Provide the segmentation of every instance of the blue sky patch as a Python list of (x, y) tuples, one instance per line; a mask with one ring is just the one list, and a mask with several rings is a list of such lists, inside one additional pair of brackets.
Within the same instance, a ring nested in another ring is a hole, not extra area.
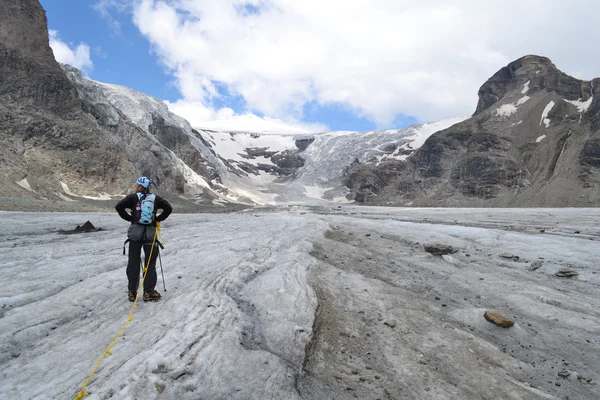
[(120, 26), (120, 32), (116, 32), (107, 18), (102, 16), (93, 6), (90, 2), (78, 0), (40, 0), (41, 4), (46, 11), (49, 29), (58, 31), (60, 39), (71, 47), (85, 41), (90, 47), (90, 54), (94, 67), (88, 74), (89, 78), (102, 82), (117, 84), (131, 88), (163, 100), (175, 101), (181, 97), (173, 77), (165, 73), (165, 68), (157, 62), (155, 55), (151, 53), (149, 43), (141, 34), (131, 20), (130, 14), (114, 12), (111, 16)]

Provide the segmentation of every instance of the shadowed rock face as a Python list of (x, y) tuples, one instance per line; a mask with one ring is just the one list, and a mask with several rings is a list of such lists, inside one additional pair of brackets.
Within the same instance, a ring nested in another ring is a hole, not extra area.
[(581, 164), (588, 165), (594, 167), (600, 167), (600, 138), (596, 138), (590, 140), (586, 142), (583, 150), (581, 154)]
[(314, 142), (315, 139), (312, 137), (308, 138), (297, 139), (295, 142), (296, 147), (301, 151), (303, 151), (307, 149), (310, 144)]
[(499, 193), (501, 185), (510, 188), (518, 188), (522, 180), (522, 175), (520, 170), (515, 162), (509, 159), (499, 157), (483, 155), (472, 155), (461, 158), (458, 164), (454, 167), (451, 173), (451, 182), (453, 186), (460, 190), (461, 193), (466, 196), (488, 199), (495, 197)]
[(289, 175), (295, 172), (299, 168), (303, 166), (305, 161), (302, 157), (294, 152), (285, 151), (274, 155), (271, 157), (271, 161), (279, 167), (279, 173), (283, 175)]
[(591, 129), (595, 131), (596, 130), (600, 130), (600, 78), (595, 78), (597, 79), (592, 80), (591, 86), (593, 87), (593, 97), (592, 102), (590, 108), (588, 112), (588, 117), (591, 124)]
[(546, 57), (526, 56), (509, 64), (491, 77), (479, 90), (479, 102), (472, 118), (432, 135), (406, 162), (386, 163), (375, 165), (355, 163), (346, 170), (345, 183), (351, 190), (350, 198), (366, 204), (466, 206), (596, 206), (600, 201), (600, 80), (582, 81), (571, 77), (558, 70)]
[(69, 113), (79, 108), (77, 93), (64, 74), (55, 60), (51, 49), (48, 43), (47, 22), (45, 12), (37, 0), (3, 0), (0, 4), (0, 57), (0, 103), (23, 107), (48, 110), (59, 113)]

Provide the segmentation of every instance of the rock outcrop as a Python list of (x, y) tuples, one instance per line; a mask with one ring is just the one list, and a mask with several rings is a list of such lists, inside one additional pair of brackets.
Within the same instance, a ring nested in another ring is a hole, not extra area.
[(481, 87), (476, 111), (471, 118), (432, 135), (408, 160), (371, 165), (367, 163), (355, 163), (346, 170), (345, 183), (351, 190), (351, 198), (365, 204), (439, 206), (582, 206), (597, 205), (600, 199), (600, 79), (584, 81), (573, 78), (558, 70), (548, 58), (535, 56), (526, 56), (501, 69)]

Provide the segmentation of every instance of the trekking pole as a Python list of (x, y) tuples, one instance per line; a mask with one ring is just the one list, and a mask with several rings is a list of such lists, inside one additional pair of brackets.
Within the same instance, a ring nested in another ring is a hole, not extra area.
[(160, 263), (161, 271), (161, 272), (163, 283), (164, 290), (165, 292), (167, 291), (166, 286), (162, 264), (162, 259), (159, 251), (158, 254)]
[[(140, 261), (140, 268), (141, 266), (140, 270), (142, 275), (142, 278), (145, 278), (144, 265), (144, 263), (141, 259)], [(138, 286), (139, 284), (139, 278), (138, 280)]]

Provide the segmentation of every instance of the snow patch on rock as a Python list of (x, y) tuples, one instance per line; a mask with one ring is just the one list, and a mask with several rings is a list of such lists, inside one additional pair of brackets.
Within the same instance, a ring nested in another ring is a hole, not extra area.
[(539, 124), (542, 125), (542, 123), (544, 123), (546, 128), (548, 128), (551, 121), (547, 117), (549, 113), (552, 109), (554, 107), (555, 103), (554, 101), (550, 101), (546, 106), (543, 111)]
[[(60, 183), (63, 190), (67, 195), (74, 197), (78, 197), (93, 200), (104, 200), (104, 201), (113, 199), (112, 198), (112, 196), (106, 193), (101, 193), (97, 196), (78, 195), (72, 192), (66, 183), (65, 183), (61, 181)], [(60, 196), (61, 198), (71, 200), (73, 199), (70, 199), (66, 198), (66, 196)]]
[(26, 178), (25, 178), (20, 181), (16, 181), (15, 183), (21, 187), (31, 192), (35, 192), (34, 191), (29, 184)]
[(587, 111), (591, 105), (594, 97), (590, 97), (589, 99), (585, 101), (585, 102), (580, 99), (575, 101), (569, 100), (564, 100), (567, 102), (577, 107), (579, 113), (583, 113), (587, 112)]
[(517, 108), (515, 105), (511, 104), (505, 104), (501, 106), (495, 111), (498, 116), (505, 117), (509, 116), (517, 112)]

